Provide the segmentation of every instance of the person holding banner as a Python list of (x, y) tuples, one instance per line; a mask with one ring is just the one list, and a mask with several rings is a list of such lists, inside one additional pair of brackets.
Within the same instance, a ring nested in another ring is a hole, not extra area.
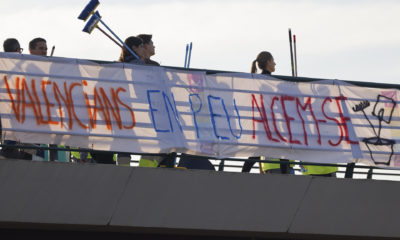
[[(259, 172), (268, 173), (275, 173), (290, 174), (294, 173), (292, 164), (286, 163), (289, 160), (276, 158), (270, 159), (266, 159), (263, 157), (251, 157), (243, 164), (242, 172), (249, 172), (255, 163), (257, 159), (263, 160), (278, 161), (285, 162), (280, 164), (274, 163), (260, 163), (260, 167), (261, 171)], [(252, 62), (251, 69), (251, 73), (257, 73), (257, 67), (262, 71), (261, 74), (267, 75), (271, 75), (271, 73), (275, 71), (276, 64), (273, 57), (271, 53), (267, 51), (263, 51), (258, 54), (256, 59)]]
[[(42, 149), (34, 150), (28, 150), (23, 147), (41, 146), (38, 144), (33, 144), (35, 145), (30, 144), (18, 143), (14, 141), (7, 140), (4, 142), (5, 146), (2, 147), (1, 154), (2, 155), (7, 158), (12, 158), (28, 160), (37, 159), (41, 159), (40, 160), (44, 158), (45, 153)], [(46, 40), (42, 38), (36, 38), (31, 40), (29, 44), (29, 48), (30, 54), (36, 55), (40, 55), (47, 56), (47, 49)], [(16, 39), (11, 38), (4, 41), (3, 47), (5, 52), (13, 52), (22, 53), (22, 49), (19, 43)], [(7, 145), (11, 146), (12, 145), (19, 145), (22, 149), (20, 150), (16, 148), (11, 148), (7, 147)]]
[[(9, 140), (5, 140), (2, 147), (1, 152), (0, 152), (3, 157), (8, 158), (21, 159), (28, 160), (32, 160), (32, 156), (31, 152), (27, 152), (23, 149), (13, 148), (17, 145), (22, 145), (15, 141)], [(7, 38), (3, 43), (3, 48), (4, 52), (21, 53), (22, 53), (23, 49), (21, 48), (18, 40), (14, 38)], [(2, 132), (1, 119), (0, 120), (0, 136), (2, 136)], [(9, 146), (15, 146), (13, 147), (7, 147)]]
[(145, 64), (144, 60), (146, 57), (144, 48), (143, 41), (142, 39), (137, 37), (131, 36), (126, 39), (124, 43), (131, 48), (132, 52), (133, 50), (139, 58), (137, 58), (124, 46), (123, 46), (119, 60), (121, 62), (131, 63), (136, 64), (144, 65)]
[[(124, 46), (122, 49), (119, 61), (122, 62), (137, 64), (144, 65), (146, 59), (149, 59), (150, 55), (146, 54), (146, 51), (144, 46), (142, 38), (138, 37), (130, 36), (123, 42), (133, 50), (139, 58), (137, 58)], [(155, 160), (151, 157), (148, 157), (151, 159), (144, 159), (142, 155), (139, 162), (139, 166), (144, 167), (158, 167), (159, 162)], [(130, 165), (131, 155), (128, 153), (118, 154), (118, 165), (123, 165), (128, 166)], [(154, 46), (153, 48), (153, 55), (154, 53)], [(150, 36), (150, 42), (151, 40), (151, 34)], [(96, 153), (95, 156), (96, 158)]]
[(262, 51), (264, 52), (260, 52), (257, 57), (252, 63), (251, 69), (251, 73), (257, 73), (257, 66), (262, 71), (261, 74), (270, 75), (271, 75), (271, 73), (275, 71), (275, 68), (276, 64), (272, 55), (272, 54), (266, 51)]
[[(251, 73), (257, 73), (257, 67), (262, 70), (261, 74), (268, 75), (275, 71), (276, 64), (272, 55), (272, 54), (266, 51), (264, 51), (259, 53), (256, 59), (252, 63), (251, 69)], [(268, 160), (275, 161), (280, 161), (280, 164), (270, 163), (261, 163), (261, 168), (263, 172), (276, 173), (294, 173), (293, 168), (293, 164), (285, 163), (290, 161), (286, 159), (282, 159), (274, 158)], [(318, 166), (312, 165), (301, 165), (301, 171), (303, 175), (323, 176), (330, 177), (335, 177), (338, 169), (337, 167)], [(242, 171), (250, 171), (251, 167), (254, 165), (255, 161), (250, 158), (245, 163)]]
[[(47, 47), (47, 43), (45, 39), (40, 37), (39, 37), (32, 39), (29, 43), (29, 51), (31, 55), (46, 56), (47, 56), (47, 52), (48, 48)], [(46, 159), (46, 158), (51, 161), (56, 161), (58, 158), (58, 151), (53, 149), (48, 151), (45, 151), (41, 149), (38, 149), (36, 155), (32, 156), (34, 160), (39, 160)], [(53, 148), (57, 148), (57, 144), (50, 144), (49, 146)], [(41, 144), (37, 144), (38, 147)], [(46, 145), (42, 145), (46, 147), (48, 146)], [(44, 156), (48, 155), (48, 157)]]
[[(2, 156), (10, 158), (26, 158), (25, 156), (21, 156), (20, 152), (16, 149), (12, 148), (7, 148), (6, 144), (7, 145), (16, 145), (17, 143), (16, 141), (6, 140), (5, 140), (1, 150), (0, 153)], [(21, 48), (19, 43), (17, 39), (13, 38), (7, 38), (3, 43), (3, 48), (4, 52), (21, 53), (23, 49)], [(0, 121), (0, 136), (2, 136), (2, 131), (1, 118)], [(29, 160), (29, 156), (28, 154), (28, 158)]]

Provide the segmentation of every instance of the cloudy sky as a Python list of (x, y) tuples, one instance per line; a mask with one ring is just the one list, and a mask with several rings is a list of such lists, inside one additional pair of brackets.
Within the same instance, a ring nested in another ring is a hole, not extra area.
[[(298, 76), (398, 84), (400, 79), (400, 1), (394, 0), (371, 1), (367, 0), (246, 0), (126, 0), (100, 0), (101, 4), (98, 8), (104, 22), (122, 38), (141, 33), (151, 33), (156, 46), (156, 56), (152, 57), (166, 66), (183, 66), (186, 43), (193, 42), (191, 67), (209, 69), (248, 72), (252, 61), (260, 51), (268, 50), (274, 55), (277, 65), (275, 75), (291, 75), (288, 35), (288, 27), (297, 35)], [(55, 56), (113, 61), (118, 58), (120, 51), (117, 46), (97, 30), (90, 35), (81, 31), (86, 24), (76, 18), (89, 0), (1, 0), (0, 41), (13, 36), (17, 38), (24, 49), (24, 53), (28, 53), (28, 43), (31, 39), (39, 36), (47, 39), (49, 50), (55, 44)]]

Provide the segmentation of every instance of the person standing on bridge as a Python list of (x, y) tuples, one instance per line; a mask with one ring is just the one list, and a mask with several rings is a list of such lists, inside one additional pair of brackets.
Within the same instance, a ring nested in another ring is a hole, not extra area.
[[(251, 73), (257, 73), (257, 67), (261, 70), (261, 74), (267, 75), (271, 75), (272, 72), (275, 72), (275, 68), (276, 64), (273, 57), (271, 53), (266, 51), (263, 51), (258, 54), (256, 59), (252, 62), (251, 69)], [(275, 158), (273, 159), (265, 159), (268, 160), (285, 162), (280, 164), (276, 163), (260, 163), (261, 172), (266, 173), (277, 173), (288, 174), (293, 173), (293, 169), (291, 165), (289, 165), (288, 160)], [(251, 157), (243, 164), (242, 172), (249, 172), (257, 160), (264, 160), (264, 157)]]
[[(0, 155), (6, 158), (22, 159), (27, 160), (31, 160), (33, 156), (29, 153), (24, 151), (25, 149), (20, 150), (20, 149), (9, 147), (7, 146), (13, 146), (18, 145), (16, 141), (9, 140), (5, 140), (3, 145), (0, 151)], [(22, 53), (23, 50), (20, 46), (20, 44), (18, 40), (14, 38), (7, 38), (3, 43), (3, 48), (4, 52), (18, 53)], [(0, 120), (0, 136), (2, 136), (2, 132), (1, 119)]]

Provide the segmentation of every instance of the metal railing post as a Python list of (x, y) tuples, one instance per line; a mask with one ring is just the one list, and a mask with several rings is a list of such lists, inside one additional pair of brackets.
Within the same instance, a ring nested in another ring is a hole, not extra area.
[(348, 163), (346, 168), (345, 177), (346, 178), (353, 178), (354, 168), (355, 167), (355, 163)]

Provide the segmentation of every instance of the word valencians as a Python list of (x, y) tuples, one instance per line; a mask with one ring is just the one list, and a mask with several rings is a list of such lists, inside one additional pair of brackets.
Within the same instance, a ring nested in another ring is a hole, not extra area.
[[(125, 103), (120, 99), (120, 94), (127, 91), (121, 87), (115, 88), (110, 88), (106, 90), (102, 87), (94, 87), (85, 92), (84, 87), (87, 87), (87, 82), (83, 79), (81, 83), (75, 82), (68, 83), (64, 81), (63, 86), (60, 87), (55, 81), (47, 80), (36, 80), (32, 78), (29, 83), (25, 78), (16, 77), (14, 86), (11, 85), (7, 75), (3, 78), (11, 105), (12, 111), (16, 119), (20, 123), (24, 123), (26, 118), (26, 109), (30, 108), (33, 112), (37, 125), (59, 125), (63, 129), (65, 121), (71, 131), (74, 127), (75, 122), (80, 128), (87, 129), (96, 129), (98, 124), (97, 121), (98, 114), (101, 114), (108, 130), (113, 130), (112, 118), (114, 118), (116, 124), (119, 129), (131, 129), (135, 127), (135, 115), (133, 110)], [(74, 97), (78, 93), (83, 95), (87, 112), (87, 116), (78, 116), (75, 110)], [(129, 113), (131, 118), (128, 125), (124, 125), (120, 115), (121, 108), (125, 108)], [(51, 112), (55, 107), (58, 111), (58, 119), (53, 118)], [(82, 120), (83, 117), (90, 120), (86, 123)], [(91, 95), (93, 104), (90, 104), (89, 95)], [(57, 103), (53, 103), (48, 99), (55, 99)], [(63, 107), (67, 114), (64, 116)], [(15, 99), (13, 95), (13, 90), (15, 93)]]

